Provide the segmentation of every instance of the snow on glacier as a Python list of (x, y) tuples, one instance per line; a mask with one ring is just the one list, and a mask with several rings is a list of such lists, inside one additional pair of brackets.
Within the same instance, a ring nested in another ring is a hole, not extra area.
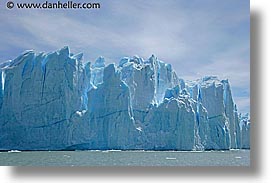
[(67, 46), (57, 51), (49, 53), (37, 53), (28, 50), (13, 60), (0, 65), (1, 80), (0, 85), (0, 150), (7, 150), (15, 149), (22, 150), (48, 150), (101, 149), (137, 149), (160, 150), (198, 150), (250, 148), (249, 134), (250, 130), (250, 122), (246, 116), (240, 116), (232, 97), (230, 85), (228, 80), (220, 80), (214, 76), (208, 76), (192, 82), (183, 80), (177, 76), (171, 65), (159, 60), (156, 56), (152, 55), (148, 60), (135, 56), (122, 58), (117, 66), (113, 64), (106, 65), (104, 57), (99, 57), (94, 63), (88, 62), (84, 64), (83, 53), (72, 54)]

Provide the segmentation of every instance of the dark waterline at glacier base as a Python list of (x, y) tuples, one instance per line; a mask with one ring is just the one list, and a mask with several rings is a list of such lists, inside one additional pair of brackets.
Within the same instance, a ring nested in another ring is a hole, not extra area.
[(250, 150), (240, 150), (218, 151), (117, 151), (113, 150), (105, 151), (94, 150), (90, 151), (30, 151), (16, 152), (18, 151), (10, 152), (0, 152), (0, 166), (250, 166)]

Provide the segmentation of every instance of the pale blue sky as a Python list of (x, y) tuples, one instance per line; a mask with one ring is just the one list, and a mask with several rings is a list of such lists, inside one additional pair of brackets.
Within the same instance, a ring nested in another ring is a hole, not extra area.
[[(104, 56), (108, 62), (118, 62), (122, 57), (137, 55), (147, 58), (153, 53), (160, 59), (172, 65), (180, 77), (190, 80), (199, 78), (205, 75), (216, 75), (222, 78), (228, 78), (231, 84), (235, 101), (240, 112), (248, 112), (250, 107), (249, 101), (250, 91), (250, 18), (249, 0), (151, 0), (143, 1), (139, 0), (108, 0), (103, 1), (96, 1), (101, 3), (101, 9), (93, 10), (10, 10), (5, 8), (6, 1), (0, 1), (0, 29), (1, 33), (0, 50), (0, 62), (14, 58), (25, 50), (32, 49), (38, 51), (52, 51), (68, 45), (73, 53), (83, 52), (86, 61), (93, 61), (99, 56)], [(87, 0), (78, 1), (74, 2), (91, 2)]]

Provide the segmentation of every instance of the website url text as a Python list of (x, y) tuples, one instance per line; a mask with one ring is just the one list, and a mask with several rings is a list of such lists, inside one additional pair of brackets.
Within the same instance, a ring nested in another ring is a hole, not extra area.
[(96, 3), (88, 2), (82, 3), (71, 1), (63, 2), (59, 1), (55, 2), (50, 2), (46, 1), (42, 3), (15, 3), (12, 1), (8, 1), (6, 4), (7, 8), (10, 9), (16, 8), (19, 9), (100, 9), (100, 3)]

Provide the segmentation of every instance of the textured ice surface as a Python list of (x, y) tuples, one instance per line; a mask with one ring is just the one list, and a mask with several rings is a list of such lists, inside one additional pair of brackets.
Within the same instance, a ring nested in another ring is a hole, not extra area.
[(240, 115), (240, 123), (241, 139), (241, 148), (246, 149), (250, 149), (250, 118), (249, 114), (244, 114), (246, 115)]
[(125, 57), (121, 59), (118, 66), (114, 64), (105, 65), (105, 58), (99, 57), (94, 63), (88, 62), (83, 65), (83, 53), (72, 55), (67, 46), (60, 50), (50, 53), (36, 53), (32, 51), (27, 51), (15, 59), (0, 65), (0, 149), (5, 150), (15, 149), (19, 150), (106, 149), (141, 149), (164, 150), (197, 150), (243, 148), (250, 148), (249, 135), (250, 123), (247, 116), (239, 116), (236, 106), (233, 101), (229, 82), (213, 76), (206, 77), (192, 82), (187, 82), (177, 76), (171, 65), (159, 60), (153, 54), (147, 61), (135, 55), (131, 58)]
[(192, 98), (197, 101), (201, 101), (202, 105), (206, 108), (208, 115), (210, 133), (209, 136), (211, 140), (208, 148), (213, 149), (223, 149), (240, 148), (240, 133), (239, 120), (237, 112), (236, 105), (234, 104), (229, 83), (228, 80), (220, 80), (214, 76), (208, 76), (199, 80), (188, 83), (187, 86), (188, 89)]

